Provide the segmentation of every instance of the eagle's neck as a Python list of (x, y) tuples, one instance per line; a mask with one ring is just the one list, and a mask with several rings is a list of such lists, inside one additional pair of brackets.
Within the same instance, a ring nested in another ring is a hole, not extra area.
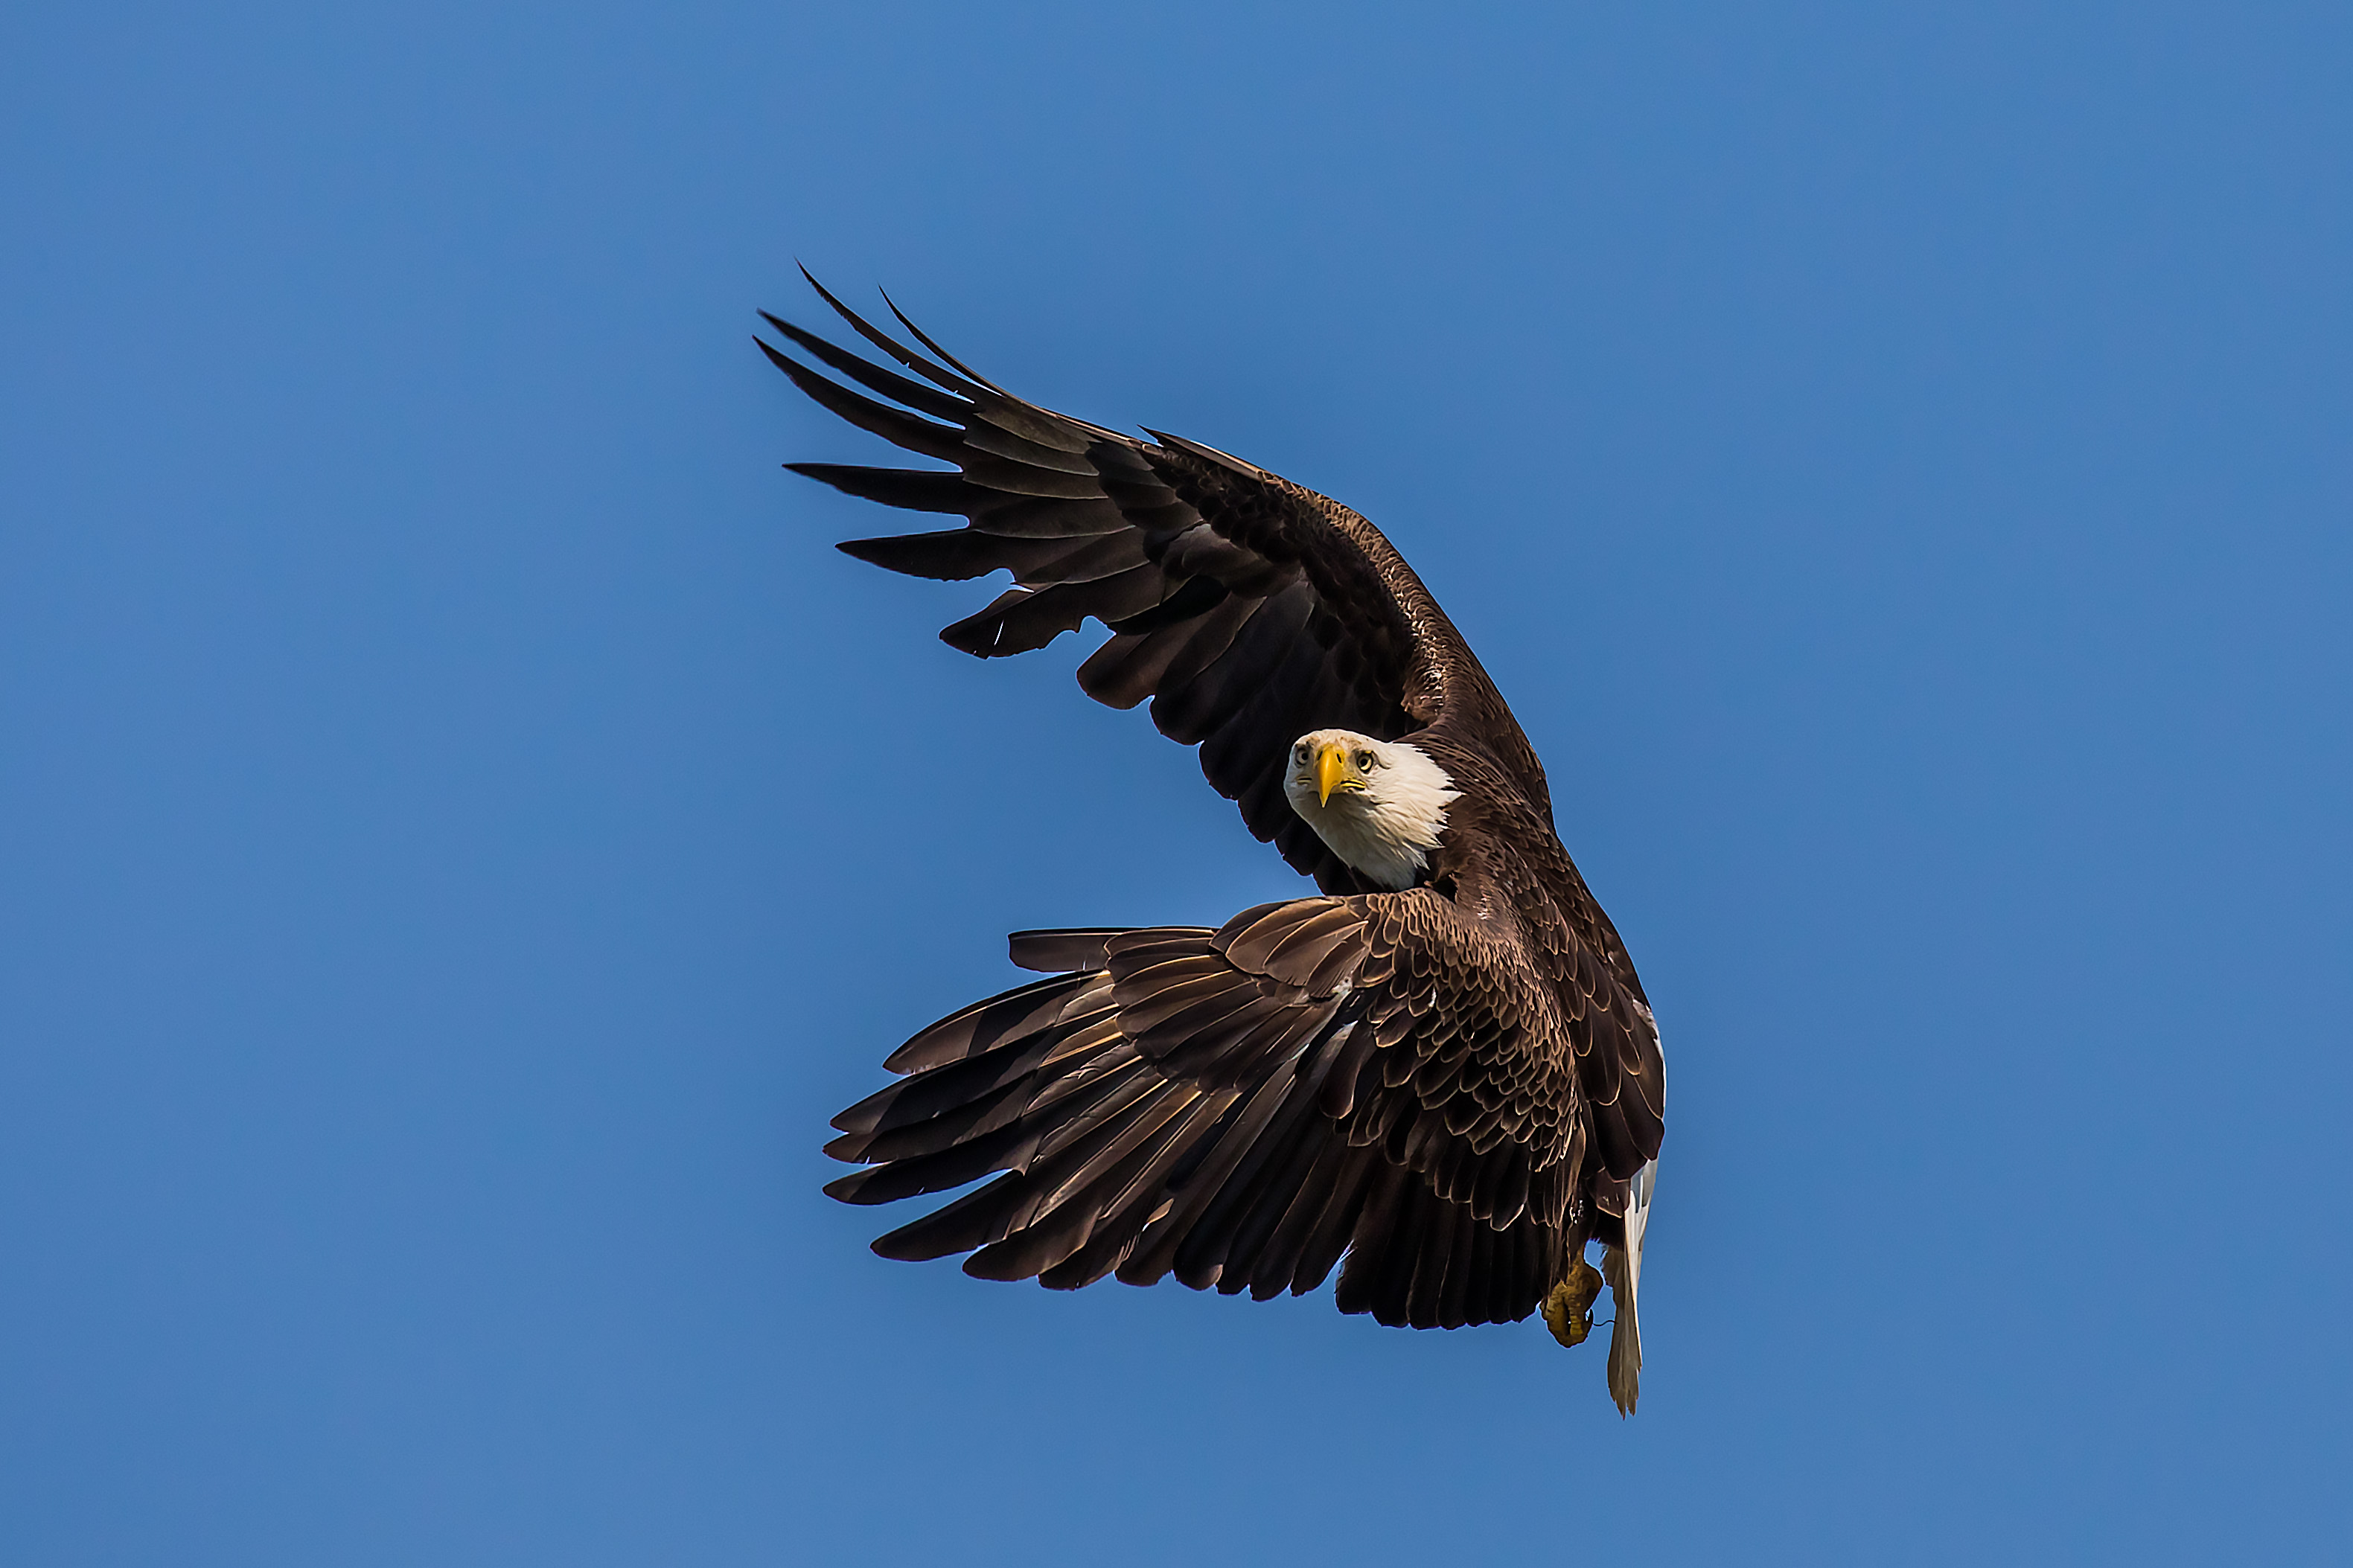
[(1328, 847), (1344, 861), (1378, 886), (1398, 891), (1413, 886), (1429, 866), (1429, 853), (1437, 848), (1447, 822), (1447, 805), (1461, 796), (1445, 769), (1417, 747), (1390, 742), (1380, 749), (1383, 762), (1369, 790), (1335, 793), (1329, 802), (1319, 805), (1311, 794), (1292, 796), (1293, 805)]

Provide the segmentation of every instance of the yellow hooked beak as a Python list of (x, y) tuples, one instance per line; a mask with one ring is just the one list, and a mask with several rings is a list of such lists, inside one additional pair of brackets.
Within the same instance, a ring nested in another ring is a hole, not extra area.
[(1335, 789), (1352, 786), (1345, 748), (1338, 743), (1326, 742), (1320, 749), (1317, 763), (1317, 781), (1320, 805), (1328, 805), (1329, 798)]

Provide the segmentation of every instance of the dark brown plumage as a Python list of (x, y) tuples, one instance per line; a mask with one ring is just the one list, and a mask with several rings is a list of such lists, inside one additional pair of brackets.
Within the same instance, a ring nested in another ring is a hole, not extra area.
[[(1094, 617), (1113, 633), (1078, 672), (1088, 694), (1122, 709), (1145, 701), (1161, 731), (1198, 750), (1204, 774), (1324, 895), (1246, 910), (1221, 927), (1028, 932), (1011, 939), (1014, 962), (1055, 976), (975, 1005), (916, 1035), (885, 1063), (902, 1079), (841, 1114), (828, 1153), (864, 1167), (827, 1188), (846, 1202), (877, 1204), (991, 1180), (876, 1242), (882, 1256), (917, 1260), (968, 1251), (967, 1273), (1072, 1289), (1107, 1277), (1268, 1296), (1315, 1289), (1340, 1263), (1336, 1305), (1388, 1323), (1443, 1328), (1523, 1319), (1542, 1304), (1565, 1341), (1579, 1340), (1591, 1287), (1584, 1244), (1601, 1240), (1618, 1310), (1609, 1380), (1622, 1409), (1635, 1399), (1634, 1289), (1665, 1100), (1657, 1029), (1625, 949), (1555, 834), (1544, 770), (1491, 679), (1413, 572), (1372, 524), (1326, 497), (1176, 436), (1133, 438), (1026, 404), (975, 374), (900, 317), (931, 358), (884, 333), (818, 288), (828, 305), (913, 380), (770, 315), (786, 342), (854, 386), (761, 342), (795, 384), (835, 414), (955, 471), (790, 464), (854, 496), (968, 520), (965, 528), (844, 543), (848, 553), (900, 573), (953, 580), (1009, 571), (1013, 587), (941, 636), (983, 658), (1027, 651)], [(1329, 729), (1405, 744), (1440, 765), (1456, 793), (1415, 886), (1384, 886), (1331, 847), (1285, 795), (1295, 739)]]

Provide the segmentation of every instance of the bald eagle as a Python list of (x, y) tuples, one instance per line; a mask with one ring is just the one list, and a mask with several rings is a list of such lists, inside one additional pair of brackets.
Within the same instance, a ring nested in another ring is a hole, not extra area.
[(809, 280), (849, 327), (912, 378), (763, 311), (803, 360), (760, 340), (768, 359), (825, 409), (949, 469), (787, 464), (856, 498), (967, 520), (965, 527), (841, 543), (849, 555), (892, 571), (948, 581), (1009, 572), (1013, 587), (940, 634), (950, 646), (986, 658), (1034, 650), (1092, 616), (1112, 633), (1077, 671), (1086, 694), (1122, 710), (1147, 701), (1158, 730), (1198, 752), (1207, 781), (1321, 893), (1243, 910), (1221, 926), (1028, 931), (1010, 937), (1011, 961), (1048, 977), (970, 1005), (914, 1035), (883, 1064), (901, 1079), (837, 1116), (829, 1155), (862, 1166), (825, 1190), (869, 1205), (985, 1183), (872, 1244), (883, 1258), (920, 1261), (964, 1252), (969, 1275), (1073, 1289), (1107, 1277), (1270, 1297), (1318, 1289), (1336, 1264), (1338, 1310), (1421, 1329), (1518, 1321), (1538, 1309), (1562, 1344), (1582, 1342), (1605, 1278), (1615, 1303), (1607, 1383), (1622, 1414), (1635, 1407), (1641, 1355), (1636, 1298), (1663, 1118), (1663, 1064), (1656, 1024), (1625, 947), (1556, 835), (1545, 770), (1468, 645), (1388, 540), (1356, 512), (1258, 467), (1177, 436), (1129, 437), (1026, 403), (969, 369), (890, 307), (918, 353)]

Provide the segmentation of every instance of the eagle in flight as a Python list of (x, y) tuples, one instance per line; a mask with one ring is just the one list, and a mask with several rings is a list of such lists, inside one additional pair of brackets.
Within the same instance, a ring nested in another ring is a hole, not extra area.
[(884, 1062), (899, 1080), (838, 1115), (828, 1154), (863, 1167), (826, 1188), (834, 1198), (868, 1205), (983, 1184), (873, 1243), (882, 1257), (917, 1261), (964, 1252), (968, 1275), (1072, 1289), (1108, 1277), (1271, 1297), (1318, 1289), (1336, 1264), (1338, 1310), (1421, 1329), (1516, 1321), (1539, 1310), (1564, 1345), (1583, 1342), (1605, 1277), (1615, 1306), (1607, 1383), (1622, 1413), (1637, 1402), (1639, 1279), (1665, 1101), (1656, 1021), (1624, 946), (1556, 836), (1545, 770), (1488, 674), (1412, 570), (1375, 526), (1346, 507), (1229, 455), (1172, 435), (1133, 437), (1026, 403), (955, 360), (891, 306), (921, 353), (854, 312), (809, 279), (828, 305), (904, 375), (770, 314), (765, 321), (809, 363), (761, 341), (766, 356), (817, 404), (947, 469), (788, 464), (849, 494), (913, 511), (960, 516), (966, 526), (842, 543), (849, 555), (898, 573), (951, 581), (1009, 572), (1013, 587), (940, 635), (951, 646), (985, 659), (1034, 650), (1093, 616), (1112, 634), (1077, 670), (1085, 693), (1121, 710), (1145, 702), (1159, 731), (1198, 752), (1207, 781), (1321, 893), (1243, 910), (1222, 925), (1024, 931), (1010, 937), (1011, 961), (1049, 976), (969, 1006), (916, 1034)]

